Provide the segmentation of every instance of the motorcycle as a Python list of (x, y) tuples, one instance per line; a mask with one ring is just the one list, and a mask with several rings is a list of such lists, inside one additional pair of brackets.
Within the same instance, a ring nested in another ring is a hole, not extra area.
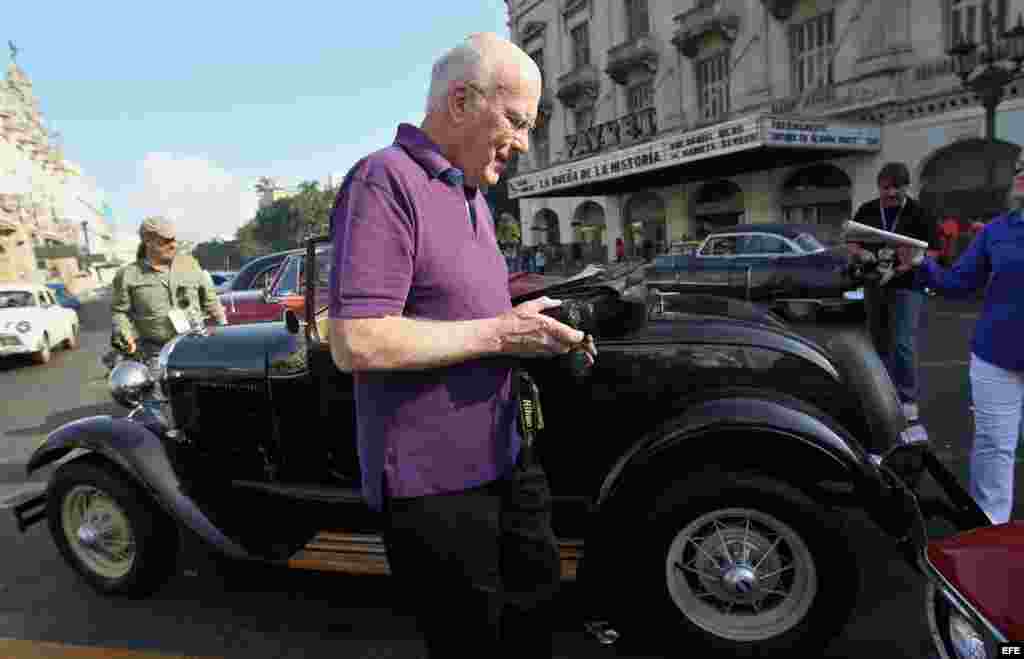
[(1012, 521), (1008, 523), (977, 528), (927, 543), (921, 553), (921, 567), (929, 581), (924, 595), (928, 626), (939, 659), (983, 659), (1002, 656), (1024, 656), (1020, 648), (1024, 634), (1024, 522)]

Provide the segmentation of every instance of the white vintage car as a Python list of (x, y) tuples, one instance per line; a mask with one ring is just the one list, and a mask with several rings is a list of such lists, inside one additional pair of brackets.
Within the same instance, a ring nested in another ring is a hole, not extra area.
[(49, 362), (52, 348), (61, 344), (70, 349), (78, 348), (80, 324), (77, 311), (59, 305), (51, 290), (45, 286), (28, 283), (0, 283), (0, 357), (18, 354), (30, 354), (37, 363)]

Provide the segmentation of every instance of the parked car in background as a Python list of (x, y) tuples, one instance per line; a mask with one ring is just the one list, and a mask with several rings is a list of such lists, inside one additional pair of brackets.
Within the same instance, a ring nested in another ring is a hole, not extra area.
[(301, 253), (301, 249), (278, 252), (254, 259), (241, 268), (235, 277), (228, 282), (224, 291), (218, 295), (224, 307), (228, 324), (231, 325), (282, 319), (283, 307), (276, 303), (268, 303), (265, 298), (264, 291), (270, 283), (282, 263), (292, 254)]
[(210, 271), (209, 273), (213, 282), (217, 288), (217, 293), (226, 292), (231, 281), (238, 273), (234, 271)]
[(0, 284), (0, 357), (21, 354), (30, 354), (36, 363), (46, 363), (50, 360), (52, 347), (62, 344), (69, 349), (78, 348), (80, 326), (78, 312), (60, 305), (51, 289), (42, 285), (26, 283)]
[[(287, 310), (293, 311), (298, 318), (303, 318), (305, 313), (305, 274), (304, 270), (305, 254), (301, 252), (289, 256), (280, 269), (270, 286), (266, 297), (268, 303), (277, 303)], [(327, 304), (329, 280), (328, 275), (330, 270), (333, 248), (329, 243), (317, 248), (318, 272), (317, 288), (315, 292), (316, 306), (318, 311)], [(274, 320), (282, 320), (283, 313)]]
[(762, 303), (779, 310), (792, 320), (810, 320), (822, 309), (842, 310), (851, 305), (862, 304), (863, 290), (851, 274), (847, 251), (841, 246), (828, 247), (816, 236), (816, 227), (809, 225), (764, 223), (740, 225), (708, 235), (693, 254), (669, 254), (656, 256), (646, 273), (648, 289), (658, 293), (711, 294)]
[(67, 290), (65, 285), (60, 283), (51, 283), (46, 286), (53, 291), (56, 302), (63, 307), (73, 309), (77, 312), (81, 306), (81, 302), (79, 298), (70, 294)]
[(669, 254), (676, 255), (690, 255), (695, 254), (701, 245), (703, 241), (676, 241), (670, 247)]

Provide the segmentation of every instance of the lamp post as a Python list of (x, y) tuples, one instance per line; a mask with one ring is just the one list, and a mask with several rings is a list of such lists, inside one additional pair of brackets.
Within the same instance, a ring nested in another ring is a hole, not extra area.
[[(982, 6), (981, 25), (983, 32), (983, 44), (977, 44), (961, 32), (956, 37), (956, 44), (946, 52), (953, 58), (954, 69), (964, 87), (976, 93), (981, 99), (985, 114), (985, 138), (990, 141), (996, 140), (996, 109), (1002, 100), (1005, 84), (1024, 76), (1024, 17), (1019, 14), (1016, 26), (996, 38), (990, 5), (991, 0), (985, 0)], [(989, 191), (995, 187), (996, 163), (992, 158), (986, 166), (986, 186)]]
[(955, 71), (965, 87), (980, 95), (985, 112), (986, 139), (995, 140), (995, 125), (996, 109), (1003, 96), (1003, 88), (1007, 83), (1024, 76), (1022, 65), (1024, 61), (1024, 16), (1019, 15), (1017, 26), (1003, 34), (996, 40), (993, 34), (993, 23), (990, 7), (990, 0), (986, 0), (982, 7), (983, 44), (976, 44), (962, 33), (956, 35), (956, 44), (946, 52), (953, 58)]

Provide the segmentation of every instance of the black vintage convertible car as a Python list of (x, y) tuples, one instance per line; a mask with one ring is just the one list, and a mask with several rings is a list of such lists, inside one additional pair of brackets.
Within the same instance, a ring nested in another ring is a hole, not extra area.
[[(545, 420), (535, 451), (550, 475), (564, 579), (577, 581), (591, 605), (583, 622), (605, 621), (626, 637), (665, 640), (666, 656), (751, 654), (784, 656), (819, 651), (847, 622), (858, 595), (858, 557), (849, 548), (844, 509), (864, 510), (915, 561), (906, 544), (918, 515), (917, 483), (929, 472), (945, 492), (931, 508), (960, 530), (989, 524), (987, 519), (908, 426), (891, 383), (875, 353), (855, 334), (839, 334), (826, 347), (802, 338), (772, 314), (739, 300), (694, 295), (651, 306), (639, 274), (624, 266), (592, 270), (572, 280), (541, 277), (514, 280), (514, 303), (545, 294), (567, 301), (552, 314), (595, 335), (600, 349), (596, 364), (582, 371), (569, 357), (523, 362), (540, 387)], [(197, 329), (170, 342), (152, 365), (123, 360), (110, 375), (112, 394), (133, 411), (126, 417), (94, 416), (69, 423), (53, 432), (30, 458), (29, 473), (59, 461), (45, 493), (18, 503), (13, 510), (21, 530), (44, 518), (64, 559), (93, 587), (106, 594), (145, 594), (201, 556), (275, 562), (296, 568), (387, 575), (378, 517), (361, 501), (351, 377), (334, 367), (326, 340), (324, 309), (315, 307), (315, 286), (307, 286), (304, 322), (290, 311), (283, 322)], [(306, 282), (324, 281), (316, 273), (318, 238), (308, 241)], [(614, 638), (607, 628), (594, 627), (605, 642)]]
[(690, 254), (668, 254), (657, 256), (646, 271), (650, 288), (665, 294), (709, 294), (752, 301), (768, 305), (794, 320), (810, 320), (821, 310), (841, 310), (862, 305), (863, 289), (854, 277), (845, 247), (825, 244), (814, 225), (754, 223), (731, 227), (711, 234)]

